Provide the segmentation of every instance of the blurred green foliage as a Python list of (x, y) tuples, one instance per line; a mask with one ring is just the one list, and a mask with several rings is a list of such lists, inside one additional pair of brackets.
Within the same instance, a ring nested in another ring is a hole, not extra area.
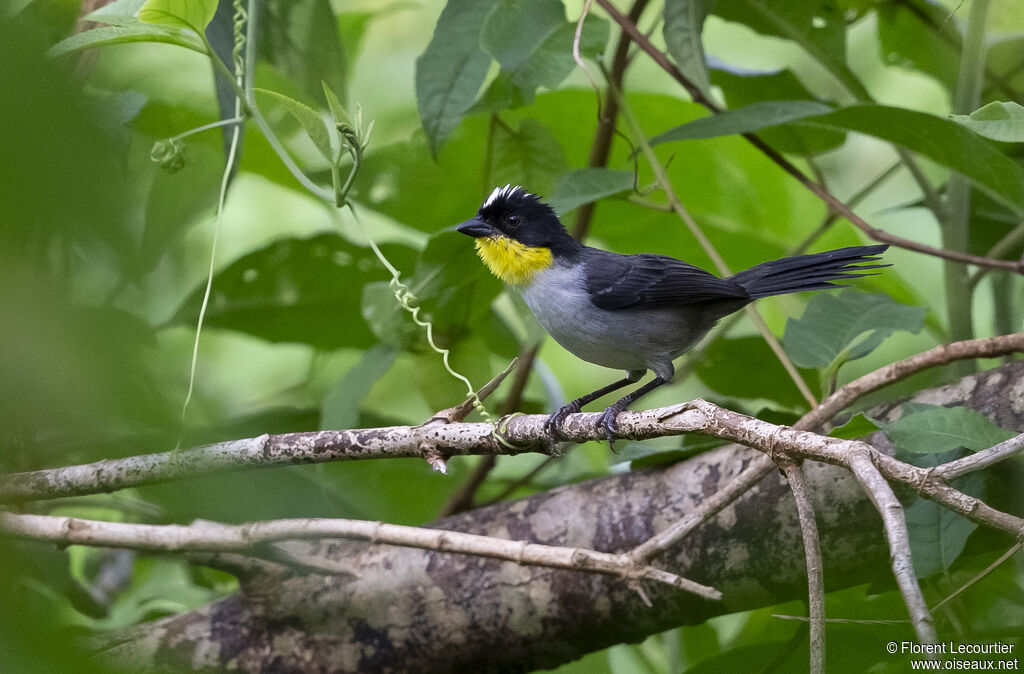
[[(169, 173), (149, 159), (154, 144), (217, 120), (217, 84), (200, 37), (188, 28), (141, 22), (132, 16), (142, 3), (121, 0), (92, 18), (115, 24), (73, 36), (76, 4), (35, 1), (0, 7), (0, 128), (6, 129), (0, 156), (0, 471), (30, 470), (274, 432), (418, 422), (465, 397), (399, 303), (358, 224), (300, 186), (258, 128), (249, 123), (219, 231), (210, 302), (200, 342), (195, 396), (182, 421), (192, 346), (213, 246), (213, 215), (224, 164), (224, 137), (215, 129), (186, 137)], [(306, 173), (328, 189), (328, 165), (303, 130), (318, 126), (308, 110), (326, 111), (322, 82), (377, 123), (351, 196), (369, 232), (413, 292), (456, 368), (479, 386), (540, 335), (530, 317), (477, 262), (469, 241), (451, 231), (496, 184), (521, 184), (553, 200), (571, 226), (583, 205), (601, 198), (589, 226), (592, 243), (622, 252), (659, 252), (711, 268), (710, 258), (651, 188), (653, 171), (635, 158), (636, 141), (615, 137), (605, 166), (588, 165), (599, 124), (598, 98), (571, 58), (579, 4), (552, 0), (349, 4), (302, 0), (263, 4), (256, 84), (276, 93), (260, 99), (270, 124)], [(934, 245), (943, 214), (925, 209), (920, 179), (940, 195), (952, 168), (973, 179), (970, 251), (1019, 257), (1024, 190), (1020, 145), (983, 139), (1020, 141), (1024, 20), (999, 0), (981, 103), (1003, 102), (972, 116), (948, 120), (967, 9), (918, 0), (788, 2), (668, 0), (648, 7), (641, 22), (687, 74), (732, 112), (712, 118), (642, 54), (635, 54), (624, 84), (630, 109), (650, 137), (669, 134), (656, 151), (682, 202), (735, 271), (807, 246), (817, 250), (864, 242), (864, 237), (735, 133), (753, 130), (882, 229)], [(990, 274), (975, 286), (975, 306), (945, 307), (939, 261), (891, 248), (883, 274), (856, 282), (859, 290), (836, 295), (776, 298), (758, 304), (769, 325), (780, 335), (814, 393), (944, 340), (948, 311), (972, 311), (980, 336), (1024, 318), (1021, 279)], [(0, 541), (0, 671), (88, 671), (83, 654), (52, 646), (81, 632), (118, 627), (197, 606), (235, 589), (230, 578), (177, 560), (137, 559), (111, 602), (98, 602), (89, 592), (112, 558), (102, 551)], [(467, 475), (473, 461), (455, 460), (444, 478), (418, 460), (329, 465), (211, 476), (61, 504), (60, 513), (147, 522), (242, 521), (294, 516), (355, 517), (416, 524), (431, 521)], [(728, 616), (590, 656), (563, 671), (718, 671), (765, 666), (782, 671), (806, 667), (806, 627), (771, 614), (804, 615), (796, 604)], [(792, 420), (807, 404), (746, 319), (724, 329), (692, 362), (694, 375), (644, 401), (652, 406), (701, 395), (724, 397), (735, 410)], [(911, 510), (912, 533), (930, 597), (939, 599), (994, 558), (965, 521), (916, 503)], [(501, 460), (479, 494), (515, 497), (608, 472), (618, 459), (589, 444), (524, 483), (537, 457)], [(538, 412), (607, 382), (612, 373), (577, 361), (547, 342), (517, 408)], [(1006, 565), (951, 607), (951, 623), (969, 635), (997, 625), (1024, 624), (1021, 577)], [(903, 627), (829, 626), (830, 671), (896, 671), (898, 663), (873, 645), (909, 637)], [(917, 411), (885, 429), (911, 453), (941, 434), (952, 448), (979, 449), (964, 438), (950, 440), (950, 426), (994, 440), (1004, 432), (942, 409)], [(830, 593), (829, 616), (899, 620), (906, 612), (882, 569), (880, 585)], [(714, 445), (691, 438), (626, 446), (622, 456), (636, 467), (683, 458)], [(619, 30), (596, 12), (582, 27), (581, 54), (609, 60)], [(916, 180), (905, 165), (875, 184), (900, 159), (890, 140), (924, 156)], [(213, 4), (196, 3), (190, 25), (210, 20)], [(914, 388), (941, 380), (941, 371), (915, 378)], [(861, 417), (850, 428), (874, 428)]]

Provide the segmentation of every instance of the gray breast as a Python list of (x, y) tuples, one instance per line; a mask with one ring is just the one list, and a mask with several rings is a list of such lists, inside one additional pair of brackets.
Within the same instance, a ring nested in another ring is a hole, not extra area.
[(717, 317), (704, 316), (702, 311), (694, 306), (674, 308), (603, 310), (592, 304), (585, 290), (582, 266), (556, 265), (540, 273), (530, 286), (518, 289), (524, 300), (541, 324), (560, 345), (581, 359), (606, 367), (630, 371), (644, 371), (650, 368), (666, 380), (671, 379), (673, 372), (672, 361), (693, 346), (714, 324)]

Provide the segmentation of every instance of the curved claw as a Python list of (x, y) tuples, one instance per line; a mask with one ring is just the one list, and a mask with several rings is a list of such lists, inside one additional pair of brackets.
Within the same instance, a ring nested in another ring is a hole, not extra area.
[(552, 448), (556, 447), (558, 442), (562, 424), (569, 415), (580, 412), (580, 405), (574, 401), (557, 409), (545, 422), (544, 428), (549, 438), (549, 443)]
[(603, 429), (607, 441), (611, 450), (615, 453), (614, 442), (618, 431), (617, 416), (623, 410), (616, 405), (612, 405), (605, 410), (598, 421), (598, 429)]

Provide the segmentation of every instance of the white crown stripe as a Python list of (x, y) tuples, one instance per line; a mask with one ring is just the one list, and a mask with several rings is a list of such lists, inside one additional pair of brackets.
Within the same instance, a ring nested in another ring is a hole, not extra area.
[(496, 200), (509, 197), (517, 192), (526, 192), (522, 186), (513, 186), (507, 184), (503, 187), (496, 187), (485, 200), (480, 208), (485, 208), (493, 204)]

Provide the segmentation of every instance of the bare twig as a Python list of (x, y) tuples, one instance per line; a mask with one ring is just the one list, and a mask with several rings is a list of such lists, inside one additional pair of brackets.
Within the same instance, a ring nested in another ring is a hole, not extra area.
[(795, 500), (803, 541), (808, 578), (808, 613), (810, 625), (810, 673), (821, 674), (825, 671), (825, 593), (822, 561), (819, 534), (802, 467), (798, 463), (781, 459), (778, 463), (789, 484)]
[(908, 530), (902, 506), (882, 474), (873, 464), (871, 455), (865, 451), (852, 451), (849, 456), (849, 467), (863, 487), (881, 515), (889, 544), (893, 574), (908, 610), (919, 643), (938, 643), (934, 624), (916, 577), (912, 564)]
[(643, 579), (667, 584), (712, 600), (721, 599), (720, 592), (664, 570), (649, 566), (638, 566), (626, 555), (612, 554), (581, 548), (537, 544), (453, 531), (422, 528), (368, 521), (337, 519), (284, 519), (236, 525), (228, 525), (211, 522), (198, 522), (191, 525), (152, 525), (106, 522), (74, 518), (0, 512), (0, 533), (9, 536), (49, 541), (63, 545), (76, 544), (136, 549), (152, 552), (241, 552), (255, 545), (286, 540), (327, 538), (343, 538), (446, 552), (475, 555), (519, 563), (612, 575), (630, 580)]
[(1016, 352), (1024, 352), (1024, 334), (1017, 333), (989, 338), (967, 340), (939, 346), (901, 361), (888, 365), (857, 379), (842, 387), (797, 422), (795, 428), (806, 430), (821, 428), (826, 422), (861, 396), (907, 377), (921, 370), (963, 359), (1001, 356)]
[[(796, 166), (755, 134), (745, 133), (743, 137), (820, 199), (832, 210), (840, 214), (874, 240), (937, 257), (962, 263), (1024, 273), (1024, 264), (1019, 261), (1000, 260), (977, 256), (958, 251), (951, 251), (933, 247), (894, 235), (871, 226), (859, 216), (846, 204), (804, 173)], [(641, 31), (608, 0), (595, 0), (607, 13), (655, 63), (686, 89), (693, 100), (716, 114), (722, 110), (701, 92)]]
[(1024, 449), (1024, 434), (1020, 434), (994, 446), (957, 460), (945, 464), (935, 469), (934, 474), (943, 479), (949, 481), (968, 473), (983, 469), (1008, 458)]

